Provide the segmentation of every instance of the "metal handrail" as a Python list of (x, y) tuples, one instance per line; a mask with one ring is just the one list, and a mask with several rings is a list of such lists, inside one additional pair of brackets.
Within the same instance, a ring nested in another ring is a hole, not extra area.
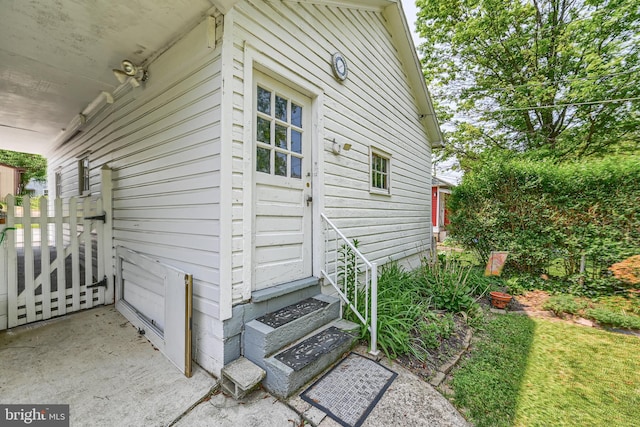
[[(325, 245), (324, 268), (320, 271), (324, 277), (334, 288), (344, 303), (353, 311), (356, 316), (367, 328), (371, 337), (370, 353), (376, 356), (380, 353), (377, 348), (377, 263), (368, 261), (363, 255), (325, 215), (321, 213), (320, 215), (325, 224)], [(339, 260), (340, 250), (338, 245), (340, 241), (340, 246), (348, 248), (355, 257), (355, 262), (352, 280), (356, 287), (353, 291), (353, 302), (349, 298), (349, 278), (347, 274), (347, 251), (343, 251), (342, 261)], [(358, 285), (363, 286), (365, 291), (364, 315), (358, 309)], [(359, 282), (359, 266), (359, 259), (364, 269), (364, 282)], [(333, 232), (333, 239), (329, 238), (330, 232)], [(332, 249), (330, 245), (332, 240), (334, 244)], [(333, 269), (329, 271), (332, 263)], [(339, 277), (343, 279), (341, 284)], [(342, 315), (342, 303), (341, 305), (341, 317)], [(332, 258), (329, 253), (333, 252)]]

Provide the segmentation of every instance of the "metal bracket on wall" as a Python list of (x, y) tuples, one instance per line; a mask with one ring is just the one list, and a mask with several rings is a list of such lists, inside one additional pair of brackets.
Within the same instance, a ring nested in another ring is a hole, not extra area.
[(99, 215), (84, 217), (85, 220), (99, 220), (103, 222), (106, 222), (106, 213), (102, 213), (104, 214)]
[(105, 277), (103, 279), (99, 281), (86, 286), (88, 288), (103, 287), (107, 287), (107, 276), (103, 276)]

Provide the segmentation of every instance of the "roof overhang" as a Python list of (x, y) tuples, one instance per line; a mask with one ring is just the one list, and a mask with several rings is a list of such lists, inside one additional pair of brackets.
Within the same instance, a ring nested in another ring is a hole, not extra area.
[[(232, 9), (239, 0), (137, 0), (133, 2), (110, 2), (86, 3), (75, 0), (59, 0), (55, 3), (41, 2), (10, 2), (4, 6), (0, 15), (0, 148), (44, 154), (49, 151), (75, 121), (86, 119), (87, 113), (96, 103), (109, 102), (110, 96), (120, 85), (112, 70), (119, 68), (122, 60), (128, 59), (137, 64), (147, 63), (193, 27), (215, 8), (224, 13)], [(380, 11), (388, 21), (414, 93), (420, 115), (432, 146), (441, 145), (442, 138), (412, 39), (400, 2), (395, 0), (297, 0), (301, 2)]]
[(86, 2), (74, 0), (57, 0), (56, 2), (36, 1), (4, 1), (0, 15), (0, 148), (43, 154), (51, 148), (58, 134), (103, 92), (112, 92), (120, 85), (112, 70), (120, 68), (122, 60), (127, 59), (140, 65), (164, 50), (168, 45), (202, 20), (213, 8), (211, 0), (147, 0), (103, 2)]
[(439, 148), (443, 146), (444, 142), (444, 138), (436, 117), (434, 106), (423, 75), (422, 68), (404, 12), (400, 1), (396, 1), (385, 8), (384, 14), (390, 25), (393, 33), (404, 39), (399, 41), (396, 47), (406, 68), (410, 84), (413, 89), (415, 98), (418, 106), (420, 118), (423, 122), (430, 142), (432, 147)]

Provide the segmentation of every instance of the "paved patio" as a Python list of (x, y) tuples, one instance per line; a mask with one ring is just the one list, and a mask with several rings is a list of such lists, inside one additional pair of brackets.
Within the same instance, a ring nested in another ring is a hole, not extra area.
[[(284, 403), (260, 389), (239, 403), (219, 393), (217, 380), (195, 365), (193, 378), (187, 379), (125, 319), (111, 306), (103, 306), (55, 319), (0, 332), (0, 403), (43, 404), (70, 404), (70, 426), (214, 426), (279, 427), (303, 425), (303, 417), (322, 427), (337, 426), (335, 422), (296, 396)], [(450, 403), (429, 385), (401, 367), (382, 360), (399, 375), (364, 423), (363, 427), (402, 425), (423, 426), (468, 426), (465, 421)]]
[[(0, 333), (0, 403), (47, 404), (70, 404), (71, 426), (164, 426), (172, 424), (203, 399), (217, 386), (217, 380), (196, 366), (192, 378), (186, 378), (158, 351), (142, 336), (138, 335), (134, 327), (111, 306), (105, 306)], [(297, 415), (286, 407), (288, 417)], [(280, 420), (274, 419), (277, 426)]]

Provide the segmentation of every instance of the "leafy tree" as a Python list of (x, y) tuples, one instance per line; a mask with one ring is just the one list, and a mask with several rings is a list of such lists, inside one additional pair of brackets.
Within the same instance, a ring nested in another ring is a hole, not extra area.
[(39, 155), (5, 150), (0, 150), (0, 162), (11, 166), (23, 168), (26, 170), (21, 176), (20, 189), (20, 193), (23, 193), (25, 187), (32, 178), (39, 181), (45, 181), (47, 178), (47, 162), (45, 157)]
[(640, 121), (640, 30), (640, 10), (637, 0), (416, 0), (419, 10), (416, 26), (420, 35), (425, 41), (421, 48), (425, 76), (440, 103), (440, 117), (444, 118), (449, 144), (446, 155), (456, 154), (467, 169), (485, 149), (535, 152), (535, 156), (559, 159), (579, 158), (611, 151), (619, 153), (638, 152)]

